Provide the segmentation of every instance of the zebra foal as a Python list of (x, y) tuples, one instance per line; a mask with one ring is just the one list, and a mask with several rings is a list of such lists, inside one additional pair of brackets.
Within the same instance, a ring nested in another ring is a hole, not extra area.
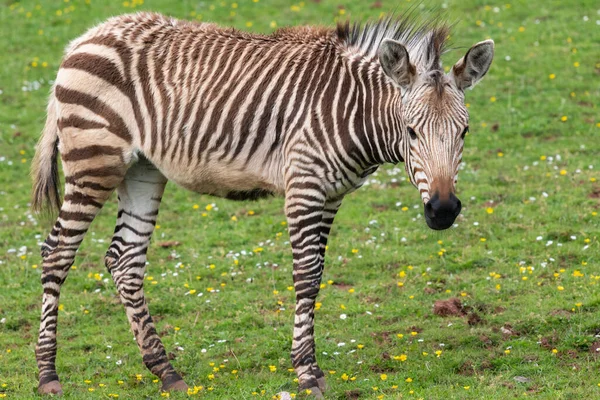
[[(313, 332), (315, 300), (319, 291), (329, 230), (344, 196), (359, 187), (380, 164), (404, 162), (410, 181), (419, 189), (427, 223), (433, 230), (450, 228), (462, 208), (454, 192), (468, 121), (463, 92), (484, 77), (493, 59), (493, 41), (489, 40), (474, 45), (445, 75), (440, 61), (450, 29), (441, 21), (420, 23), (409, 17), (389, 17), (363, 25), (345, 23), (331, 29), (309, 27), (281, 29), (271, 35), (256, 35), (207, 24), (191, 23), (148, 12), (112, 18), (73, 41), (67, 48), (49, 99), (47, 122), (39, 142), (33, 166), (33, 208), (38, 211), (44, 202), (59, 210), (57, 221), (43, 245), (42, 312), (36, 355), (39, 371), (39, 393), (62, 393), (55, 365), (57, 349), (56, 334), (60, 290), (84, 235), (105, 201), (117, 189), (119, 210), (113, 238), (104, 261), (113, 278), (147, 368), (162, 380), (162, 390), (187, 390), (187, 386), (170, 363), (150, 317), (143, 290), (146, 255), (167, 180), (196, 192), (240, 200), (258, 198), (273, 193), (285, 196), (285, 209), (293, 255), (293, 278), (297, 297), (291, 358), (302, 389), (309, 389), (319, 398), (325, 389), (324, 374), (317, 365)], [(64, 201), (61, 205), (57, 159), (60, 153), (65, 178)]]

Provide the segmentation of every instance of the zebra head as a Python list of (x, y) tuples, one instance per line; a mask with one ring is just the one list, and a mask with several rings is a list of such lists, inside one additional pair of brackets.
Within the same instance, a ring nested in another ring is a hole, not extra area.
[(461, 211), (461, 203), (455, 194), (458, 171), (461, 162), (465, 136), (468, 130), (468, 113), (464, 101), (464, 91), (477, 83), (487, 72), (492, 62), (494, 51), (494, 42), (489, 40), (478, 43), (469, 49), (465, 56), (456, 63), (448, 74), (443, 73), (438, 57), (433, 57), (433, 61), (423, 62), (422, 58), (413, 63), (408, 50), (398, 41), (387, 39), (382, 42), (379, 48), (379, 60), (384, 72), (400, 90), (402, 98), (401, 118), (403, 122), (402, 143), (402, 152), (407, 173), (413, 185), (419, 189), (424, 206), (425, 219), (429, 227), (436, 230), (441, 230), (450, 228)]

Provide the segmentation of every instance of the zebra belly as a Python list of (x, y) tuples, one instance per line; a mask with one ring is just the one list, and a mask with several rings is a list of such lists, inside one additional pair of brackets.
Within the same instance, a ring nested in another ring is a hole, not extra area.
[(265, 176), (255, 170), (230, 163), (213, 162), (208, 164), (194, 165), (188, 165), (184, 162), (174, 163), (148, 157), (167, 178), (185, 189), (201, 194), (207, 194), (234, 200), (254, 200), (272, 195), (282, 195), (284, 191), (282, 183), (277, 185), (277, 181), (284, 181), (276, 176)]

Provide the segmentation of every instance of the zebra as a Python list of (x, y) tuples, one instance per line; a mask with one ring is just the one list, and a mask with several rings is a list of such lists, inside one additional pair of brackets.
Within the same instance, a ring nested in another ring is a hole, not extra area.
[[(419, 190), (427, 225), (436, 231), (451, 227), (462, 208), (454, 192), (469, 120), (463, 93), (482, 79), (491, 65), (495, 45), (491, 39), (475, 44), (446, 74), (439, 59), (446, 50), (450, 29), (445, 20), (416, 18), (414, 14), (390, 15), (364, 23), (340, 22), (336, 28), (308, 27), (282, 28), (269, 35), (248, 33), (207, 23), (196, 23), (147, 12), (113, 17), (68, 44), (49, 98), (46, 123), (32, 165), (33, 187), (32, 208), (58, 211), (58, 218), (41, 248), (43, 297), (40, 328), (36, 351), (40, 394), (63, 393), (56, 370), (58, 302), (61, 288), (85, 234), (96, 215), (116, 189), (118, 196), (118, 213), (113, 237), (105, 258), (147, 368), (162, 381), (162, 391), (185, 391), (188, 387), (168, 359), (149, 312), (143, 289), (146, 255), (167, 180), (198, 193), (239, 200), (249, 200), (274, 195), (285, 196), (285, 210), (293, 256), (293, 278), (296, 300), (291, 357), (301, 390), (308, 389), (319, 399), (325, 390), (325, 379), (315, 357), (314, 312), (323, 272), (325, 251), (330, 229), (344, 196), (360, 187), (381, 164), (403, 162), (411, 183)], [(58, 161), (60, 155), (65, 179), (64, 202), (61, 198)]]

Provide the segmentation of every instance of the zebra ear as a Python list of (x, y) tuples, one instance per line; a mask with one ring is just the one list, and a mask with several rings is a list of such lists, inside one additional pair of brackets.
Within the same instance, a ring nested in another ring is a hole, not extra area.
[(494, 54), (494, 43), (492, 39), (480, 42), (471, 47), (463, 58), (462, 58), (453, 66), (451, 74), (455, 82), (459, 89), (464, 90), (473, 86), (481, 80), (487, 72), (492, 62)]
[(416, 67), (410, 63), (408, 51), (406, 49), (401, 43), (390, 39), (386, 39), (381, 42), (378, 50), (379, 60), (384, 73), (402, 88), (407, 88), (413, 81), (416, 74)]

